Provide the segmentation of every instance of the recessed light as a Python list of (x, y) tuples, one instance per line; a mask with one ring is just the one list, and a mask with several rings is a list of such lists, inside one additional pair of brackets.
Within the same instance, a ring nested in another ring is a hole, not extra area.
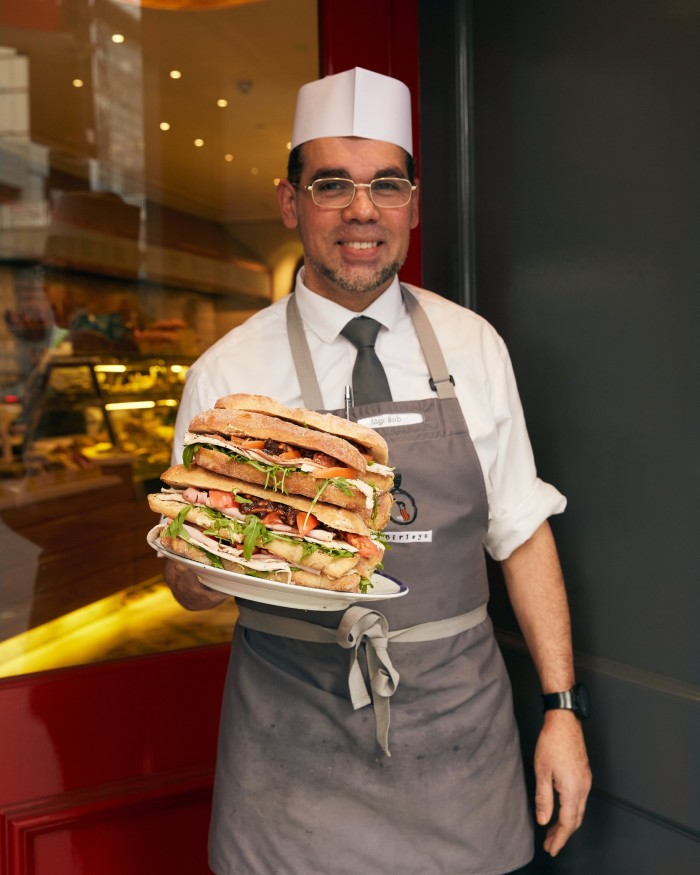
[(291, 151), (291, 142), (287, 142), (286, 146), (287, 150)]
[(118, 33), (116, 33), (111, 36), (112, 42), (119, 44), (124, 43), (125, 39), (124, 35)]
[(228, 102), (226, 99), (220, 98), (221, 99), (217, 99), (216, 103), (218, 107), (223, 108), (227, 107), (228, 106)]
[(224, 160), (228, 162), (233, 162), (234, 158), (233, 154), (229, 153), (228, 153), (224, 155)]
[(272, 181), (275, 186), (279, 186), (280, 182), (281, 182), (280, 178), (276, 178)]
[(83, 79), (76, 78), (72, 80), (72, 84), (74, 88), (79, 88), (83, 87), (84, 83)]
[(200, 138), (196, 138), (194, 141), (194, 145), (197, 147), (202, 147), (204, 144), (204, 140)]
[(182, 74), (181, 71), (177, 70), (171, 70), (169, 73), (170, 78), (177, 79), (181, 78)]
[(161, 122), (159, 126), (162, 131), (166, 131), (170, 130), (171, 125), (167, 122)]

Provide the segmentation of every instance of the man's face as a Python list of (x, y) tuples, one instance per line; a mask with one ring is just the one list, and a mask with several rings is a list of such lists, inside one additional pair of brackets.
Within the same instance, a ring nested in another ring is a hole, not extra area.
[[(325, 209), (315, 205), (308, 191), (293, 188), (286, 180), (277, 188), (284, 224), (289, 228), (298, 228), (303, 243), (305, 260), (305, 283), (311, 290), (357, 312), (363, 310), (387, 288), (404, 262), (408, 251), (410, 232), (419, 222), (417, 190), (407, 206), (396, 208), (378, 208), (371, 202), (367, 189), (357, 189), (352, 204), (342, 209)], [(300, 185), (308, 185), (320, 177), (344, 177), (359, 183), (368, 183), (379, 177), (406, 177), (405, 153), (397, 146), (386, 142), (355, 138), (322, 138), (303, 144), (303, 168)]]

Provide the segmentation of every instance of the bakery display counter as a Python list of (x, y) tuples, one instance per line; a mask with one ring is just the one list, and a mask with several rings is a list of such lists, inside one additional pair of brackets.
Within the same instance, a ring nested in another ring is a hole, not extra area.
[(84, 460), (102, 462), (125, 452), (132, 460), (134, 479), (141, 480), (157, 477), (168, 464), (172, 445), (174, 423), (189, 361), (180, 357), (133, 356), (128, 358), (50, 356), (32, 377), (22, 404), (22, 413), (13, 427), (22, 434), (22, 457), (29, 470), (60, 466), (69, 467)]
[[(99, 632), (119, 627), (116, 618), (134, 616), (129, 607), (151, 605), (155, 627), (161, 609), (181, 611), (162, 582), (155, 599), (153, 583), (161, 575), (162, 561), (145, 540), (155, 520), (145, 497), (150, 490), (160, 488), (159, 474), (169, 465), (174, 424), (188, 362), (151, 356), (122, 359), (63, 357), (49, 358), (35, 375), (23, 399), (11, 409), (11, 439), (6, 439), (4, 465), (0, 473), (0, 554), (4, 559), (0, 583), (0, 661), (11, 674), (13, 666), (49, 668), (58, 651), (47, 644), (63, 639), (70, 628), (72, 648), (79, 630), (88, 624), (95, 631), (89, 646), (75, 650), (86, 658), (112, 658), (122, 651), (112, 642), (96, 642)], [(151, 639), (177, 641), (179, 637), (153, 634)], [(133, 645), (148, 653), (150, 645)], [(30, 660), (25, 654), (32, 650), (36, 655)]]

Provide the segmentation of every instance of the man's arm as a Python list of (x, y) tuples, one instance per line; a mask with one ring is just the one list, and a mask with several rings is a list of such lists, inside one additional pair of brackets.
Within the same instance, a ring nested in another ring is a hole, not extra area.
[(191, 569), (175, 561), (165, 559), (163, 575), (176, 600), (180, 605), (188, 610), (206, 610), (217, 606), (227, 599), (227, 595), (211, 589), (203, 584)]
[[(562, 692), (570, 689), (575, 683), (569, 611), (563, 577), (556, 548), (549, 524), (545, 521), (530, 538), (501, 563), (511, 603), (538, 673), (543, 693)], [(536, 782), (535, 804), (537, 821), (541, 826), (550, 823), (554, 809), (554, 791), (559, 795), (559, 818), (548, 828), (544, 849), (554, 857), (582, 822), (587, 798), (591, 785), (591, 777), (581, 725), (577, 717), (571, 711), (553, 710), (545, 713), (543, 726), (536, 746), (534, 763)]]

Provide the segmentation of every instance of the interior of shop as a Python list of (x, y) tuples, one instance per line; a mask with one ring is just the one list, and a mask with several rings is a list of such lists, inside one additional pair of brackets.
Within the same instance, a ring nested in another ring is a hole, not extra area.
[(233, 604), (193, 618), (177, 606), (160, 579), (160, 559), (145, 541), (155, 521), (145, 496), (160, 487), (159, 475), (169, 464), (175, 416), (187, 369), (199, 353), (248, 316), (289, 291), (301, 249), (296, 237), (279, 222), (275, 186), (285, 171), (296, 89), (318, 73), (317, 4), (311, 0), (256, 0), (189, 10), (120, 0), (65, 0), (60, 3), (7, 4), (0, 13), (0, 546), (7, 571), (0, 578), (0, 676), (226, 640), (236, 617)]

